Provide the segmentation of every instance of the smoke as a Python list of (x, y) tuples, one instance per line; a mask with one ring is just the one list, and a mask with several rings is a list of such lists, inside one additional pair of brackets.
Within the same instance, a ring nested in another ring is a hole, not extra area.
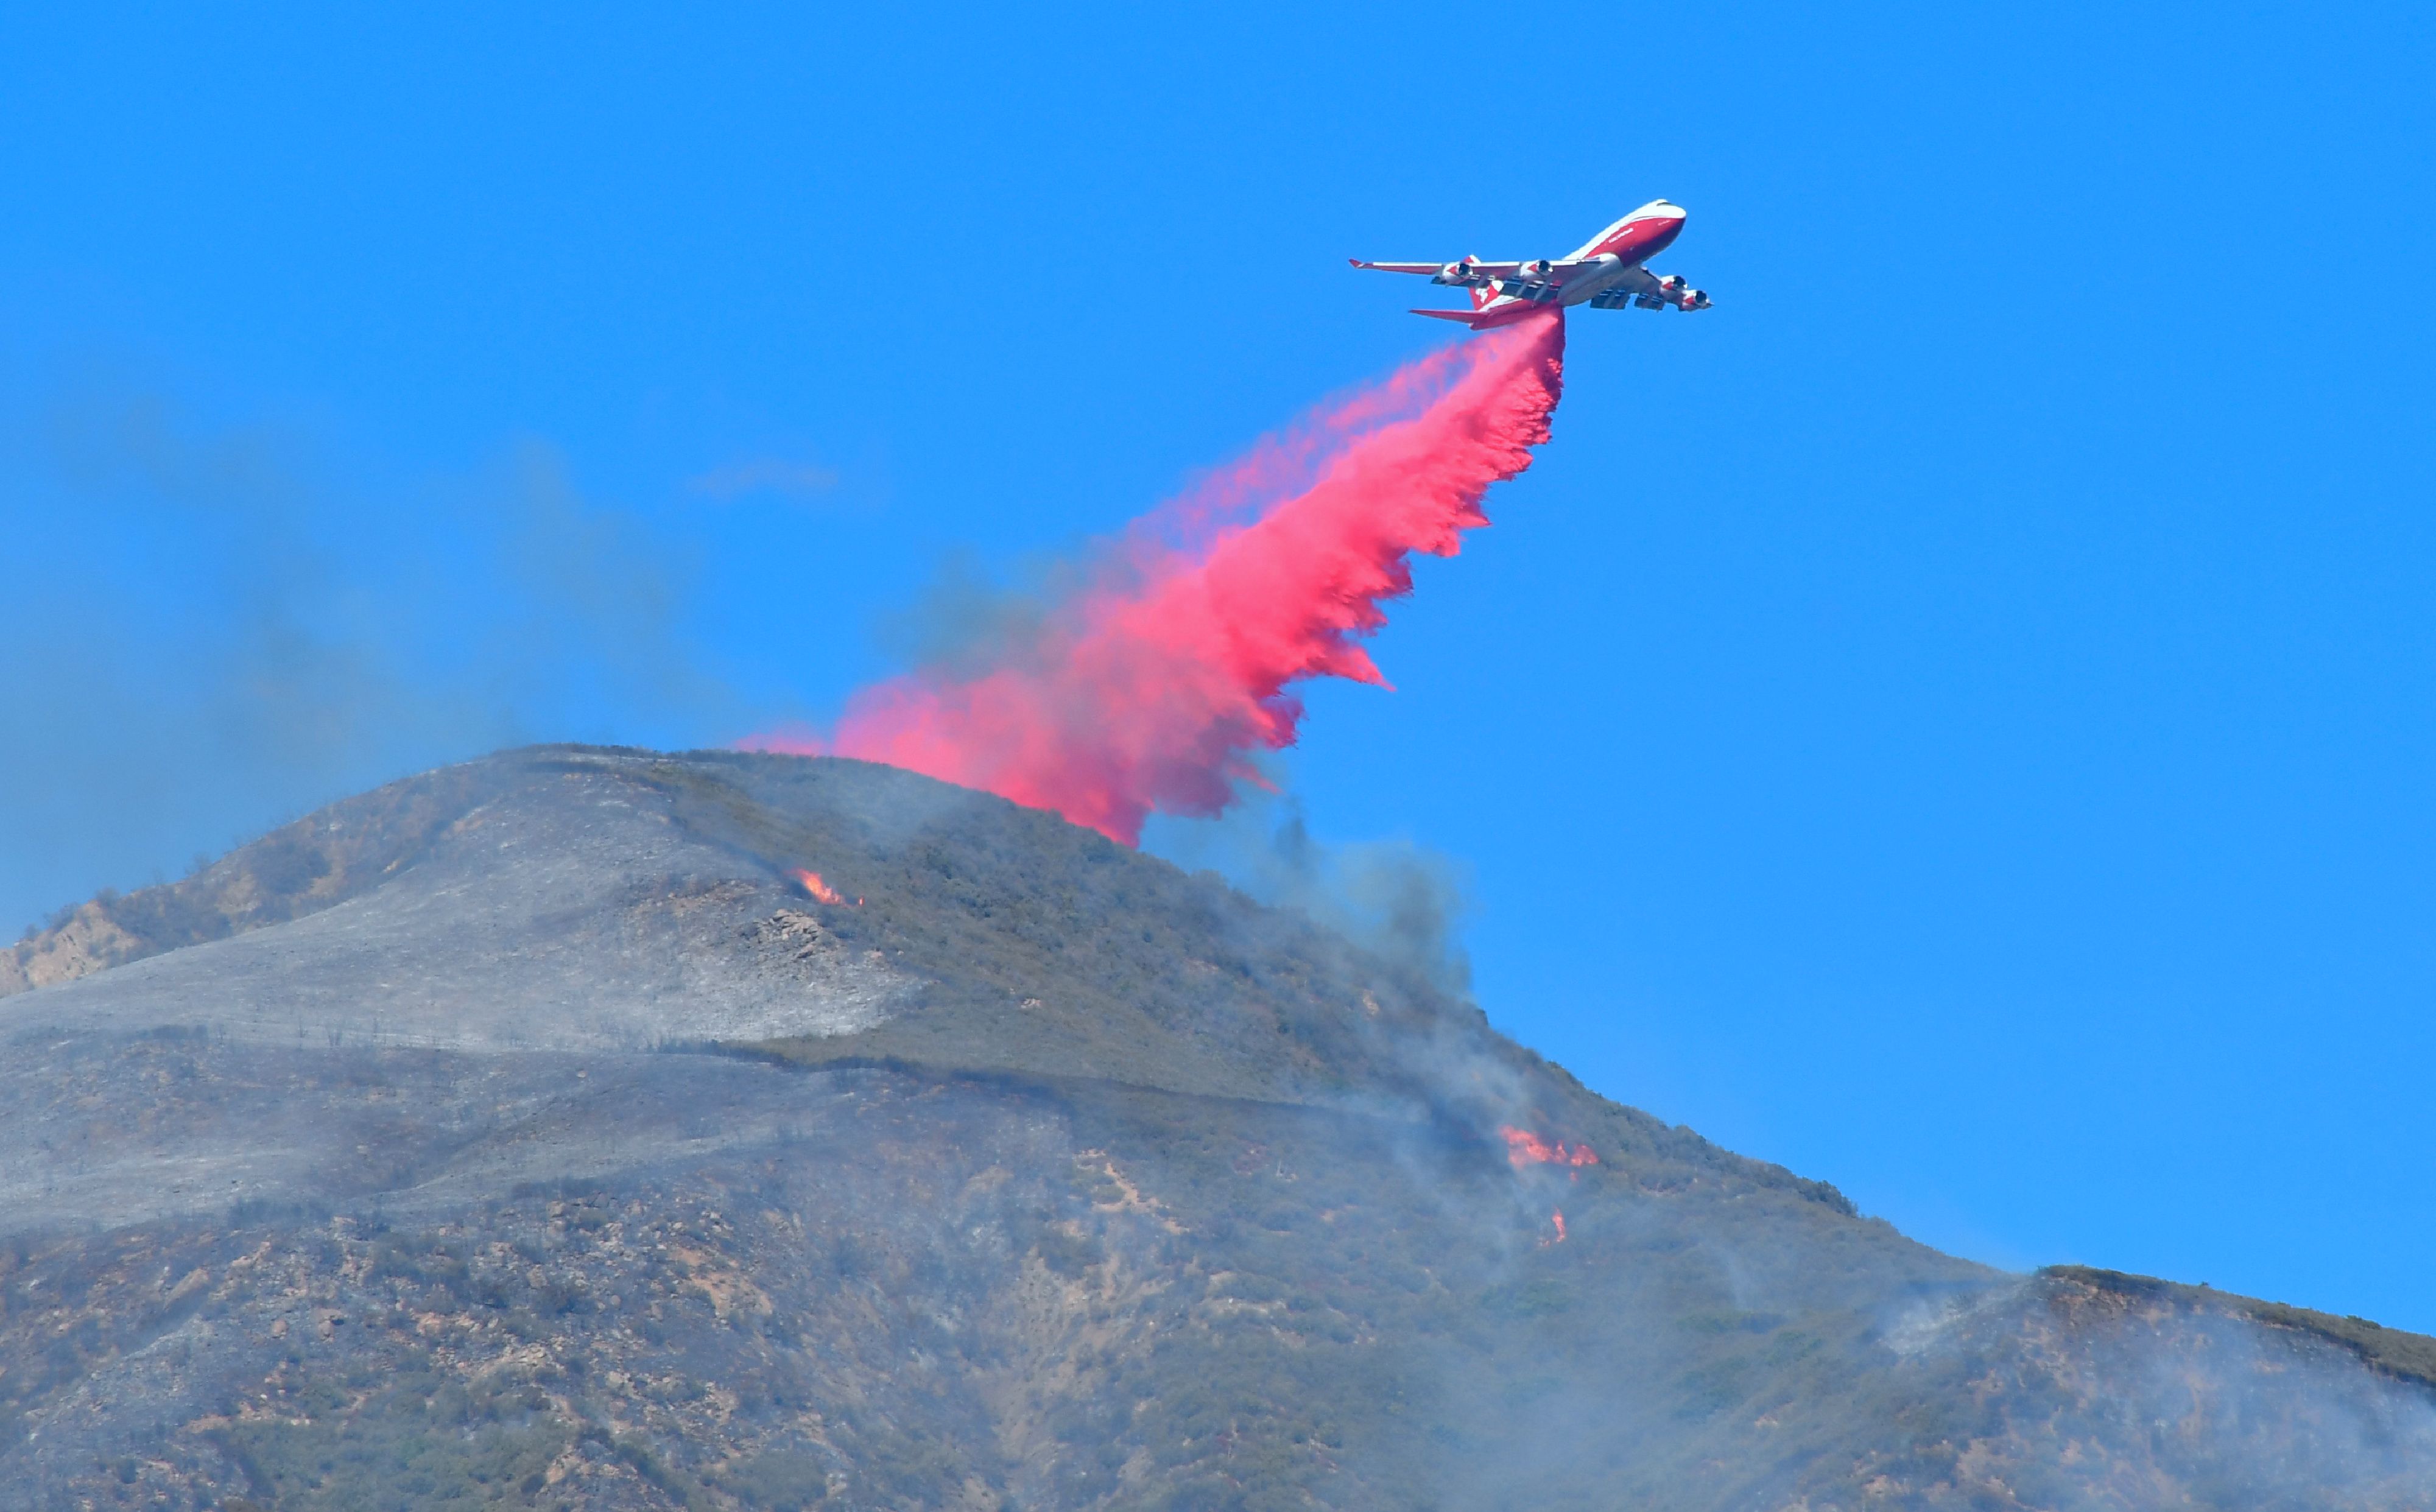
[[(1903, 1364), (1875, 1389), (1888, 1393), (1875, 1407), (1890, 1421), (1942, 1417), (1943, 1440), (1920, 1457), (1913, 1475), (1944, 1481), (1958, 1498), (2074, 1508), (2168, 1505), (2235, 1508), (2340, 1507), (2424, 1508), (2436, 1454), (2436, 1399), (2422, 1382), (2372, 1367), (2349, 1347), (2304, 1328), (2255, 1315), (2245, 1299), (2134, 1278), (2123, 1292), (2044, 1276), (1907, 1304), (1881, 1320), (1872, 1336)], [(1886, 1497), (1903, 1498), (1905, 1469), (1897, 1465)], [(2014, 1389), (1992, 1396), (1986, 1384), (2002, 1380)]]
[(164, 398), (111, 380), (0, 393), (0, 544), (12, 570), (0, 611), (0, 908), (22, 921), (102, 885), (136, 885), (349, 790), (543, 733), (566, 739), (715, 726), (740, 714), (685, 648), (679, 626), (688, 586), (685, 562), (635, 515), (583, 497), (548, 449), (531, 445), (473, 475), (397, 478), (334, 459), (307, 434), (263, 425), (206, 426)]
[(1290, 805), (1287, 819), (1276, 831), (1257, 877), (1275, 901), (1305, 911), (1387, 960), (1452, 993), (1468, 996), (1470, 983), (1470, 961), (1459, 942), (1460, 924), (1469, 908), (1468, 889), (1457, 862), (1402, 839), (1324, 847), (1310, 836), (1297, 805)]
[(1480, 505), (1488, 487), (1527, 468), (1560, 394), (1563, 325), (1557, 314), (1443, 350), (1315, 414), (1137, 524), (1053, 601), (989, 617), (1001, 633), (980, 653), (945, 658), (856, 694), (829, 739), (769, 733), (745, 742), (757, 750), (845, 755), (897, 765), (1056, 812), (1132, 844), (1151, 812), (1215, 816), (1258, 777), (1253, 754), (1293, 744), (1303, 710), (1290, 684), (1328, 675), (1385, 686), (1385, 679), (1357, 641), (1384, 624), (1383, 603), (1411, 590), (1411, 553), (1455, 554), (1463, 531), (1488, 523)]
[(1263, 776), (1225, 814), (1209, 821), (1157, 820), (1146, 835), (1146, 847), (1185, 868), (1217, 870), (1242, 892), (1265, 904), (1298, 911), (1387, 963), (1454, 997), (1469, 997), (1472, 971), (1459, 934), (1471, 907), (1469, 875), (1458, 860), (1402, 838), (1331, 844), (1311, 833), (1300, 800), (1286, 790), (1285, 775), (1273, 761), (1263, 761)]

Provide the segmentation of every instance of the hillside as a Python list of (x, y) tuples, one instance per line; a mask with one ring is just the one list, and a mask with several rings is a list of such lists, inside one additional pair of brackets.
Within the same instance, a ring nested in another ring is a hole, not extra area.
[(1938, 1254), (1855, 1212), (1836, 1191), (1595, 1097), (1418, 972), (1038, 811), (860, 762), (556, 748), (519, 751), (402, 782), (304, 819), (169, 887), (91, 901), (0, 961), (0, 1506), (470, 1507), (2427, 1507), (2436, 1479), (2436, 1341), (2218, 1293), (2075, 1268), (2012, 1277)]

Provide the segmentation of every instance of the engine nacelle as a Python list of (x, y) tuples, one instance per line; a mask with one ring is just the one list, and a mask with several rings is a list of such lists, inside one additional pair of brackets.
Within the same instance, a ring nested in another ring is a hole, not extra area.
[(1466, 285), (1473, 282), (1474, 259), (1468, 257), (1458, 262), (1445, 264), (1433, 278), (1433, 283), (1440, 285)]
[(1542, 259), (1520, 264), (1519, 274), (1525, 279), (1537, 279), (1545, 277), (1552, 270), (1552, 263), (1548, 260)]
[(1649, 297), (1655, 305), (1670, 305), (1687, 311), (1711, 307), (1710, 297), (1703, 291), (1690, 287), (1687, 280), (1679, 275), (1662, 275), (1657, 280), (1656, 293)]

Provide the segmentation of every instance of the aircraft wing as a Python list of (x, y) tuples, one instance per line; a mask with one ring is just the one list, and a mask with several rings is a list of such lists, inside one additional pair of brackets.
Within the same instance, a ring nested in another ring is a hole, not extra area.
[[(1436, 275), (1451, 265), (1441, 262), (1375, 262), (1357, 259), (1348, 259), (1353, 268), (1413, 274)], [(1470, 273), (1483, 277), (1510, 277), (1524, 266), (1519, 262), (1483, 262), (1474, 260), (1469, 263)]]
[(1493, 282), (1520, 282), (1528, 286), (1561, 287), (1584, 269), (1603, 269), (1615, 264), (1612, 256), (1579, 259), (1553, 259), (1490, 262), (1470, 259), (1458, 263), (1377, 262), (1349, 259), (1354, 268), (1430, 276), (1438, 284), (1480, 287)]

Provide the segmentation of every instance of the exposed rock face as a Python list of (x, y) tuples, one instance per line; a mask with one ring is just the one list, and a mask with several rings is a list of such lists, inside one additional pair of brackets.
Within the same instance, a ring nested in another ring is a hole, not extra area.
[[(857, 763), (548, 749), (418, 777), (299, 823), (169, 890), (96, 904), (12, 960), (118, 964), (0, 1001), (0, 1506), (1128, 1507), (2427, 1507), (2436, 1479), (2436, 1343), (2237, 1298), (2089, 1271), (2010, 1277), (1917, 1246), (1815, 1184), (1595, 1098), (1414, 972), (1040, 813)], [(818, 870), (841, 903), (808, 897), (795, 871)]]
[(146, 953), (140, 941), (117, 925), (100, 902), (89, 901), (77, 907), (66, 919), (44, 931), (40, 938), (24, 941), (0, 954), (0, 997), (70, 981)]
[(352, 799), (280, 829), (178, 883), (123, 895), (110, 894), (79, 905), (61, 922), (0, 952), (0, 997), (71, 981), (116, 965), (307, 914), (378, 883), (409, 862), (436, 830), (461, 817), (501, 775), (491, 762), (444, 769)]

